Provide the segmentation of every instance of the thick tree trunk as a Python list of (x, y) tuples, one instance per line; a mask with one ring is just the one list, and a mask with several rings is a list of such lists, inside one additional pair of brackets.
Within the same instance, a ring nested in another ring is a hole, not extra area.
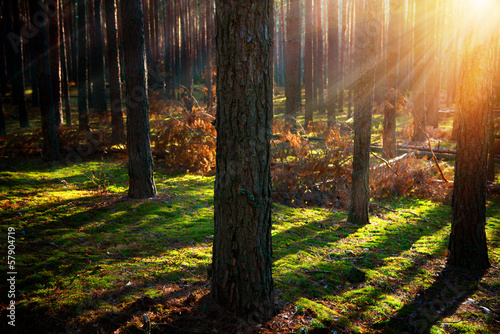
[(115, 0), (105, 0), (106, 27), (107, 31), (107, 43), (109, 76), (110, 88), (111, 115), (112, 129), (111, 139), (113, 144), (121, 144), (125, 143), (125, 138), (121, 97), (121, 90), (120, 69), (118, 49), (117, 39), (116, 12)]
[(455, 166), (455, 172), (454, 189), (452, 203), (452, 224), (449, 245), (448, 264), (472, 269), (489, 268), (489, 264), (485, 229), (486, 221), (486, 188), (488, 149), (488, 131), (491, 95), (493, 64), (491, 50), (481, 45), (467, 51), (465, 56), (460, 85), (460, 103), (458, 115), (460, 134), (457, 139), (457, 152)]
[(367, 0), (363, 10), (363, 0), (356, 0), (356, 45), (355, 52), (356, 62), (359, 69), (357, 73), (358, 78), (356, 82), (355, 93), (355, 100), (354, 127), (355, 133), (354, 138), (353, 167), (350, 202), (348, 216), (348, 221), (355, 224), (363, 225), (369, 223), (369, 201), (370, 197), (369, 184), (369, 164), (372, 114), (375, 83), (375, 75), (376, 65), (375, 61), (376, 53), (376, 41), (378, 37), (377, 29), (379, 27), (377, 11), (377, 0)]
[(329, 13), (328, 25), (328, 92), (327, 96), (328, 100), (328, 125), (331, 126), (335, 123), (338, 103), (338, 83), (340, 82), (339, 59), (339, 5), (338, 0), (333, 0), (328, 2), (328, 15)]
[(63, 120), (61, 97), (61, 68), (60, 57), (59, 12), (59, 0), (54, 0), (49, 3), (49, 7), (50, 15), (48, 15), (49, 19), (49, 29), (48, 33), (51, 76), (51, 81), (53, 100), (57, 125), (61, 124)]
[(36, 29), (36, 33), (31, 40), (37, 61), (38, 75), (38, 81), (45, 83), (40, 86), (40, 102), (43, 142), (43, 156), (45, 161), (56, 161), (60, 159), (59, 150), (59, 143), (57, 131), (56, 117), (51, 84), (51, 73), (49, 55), (49, 48), (46, 29), (46, 23), (36, 19), (36, 15), (42, 11), (39, 0), (29, 0), (31, 20)]
[(289, 0), (289, 8), (287, 22), (286, 64), (285, 79), (286, 106), (285, 113), (286, 125), (292, 129), (292, 131), (296, 131), (296, 119), (300, 106), (300, 72), (301, 66), (300, 43), (300, 24), (299, 26), (301, 12), (300, 11), (300, 0)]
[(250, 323), (259, 324), (275, 314), (272, 273), (270, 153), (271, 125), (273, 104), (272, 39), (272, 25), (273, 6), (271, 1), (216, 0), (216, 32), (218, 99), (216, 124), (217, 134), (217, 165), (214, 202), (215, 208), (214, 218), (215, 222), (211, 294), (220, 304), (240, 315), (247, 317)]
[(89, 131), (89, 119), (88, 112), (89, 114), (88, 95), (88, 65), (87, 34), (86, 9), (86, 4), (84, 0), (78, 3), (78, 56), (78, 105), (79, 127), (80, 131)]
[(127, 70), (125, 74), (126, 80), (127, 124), (127, 139), (129, 186), (128, 197), (133, 198), (147, 198), (154, 197), (157, 193), (153, 175), (153, 159), (150, 144), (150, 134), (146, 70), (143, 10), (141, 0), (121, 0), (122, 13), (128, 13), (123, 18), (124, 58)]

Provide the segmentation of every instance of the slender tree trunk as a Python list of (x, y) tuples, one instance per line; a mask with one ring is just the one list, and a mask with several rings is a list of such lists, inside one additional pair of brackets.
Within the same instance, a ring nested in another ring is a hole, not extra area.
[(181, 58), (183, 62), (182, 67), (182, 71), (183, 73), (182, 78), (183, 92), (182, 97), (183, 103), (185, 107), (189, 113), (191, 112), (193, 107), (192, 94), (193, 72), (192, 56), (190, 48), (190, 39), (189, 14), (189, 8), (187, 5), (188, 0), (181, 0), (181, 33), (182, 37), (181, 50)]
[(328, 23), (328, 96), (328, 124), (330, 127), (334, 124), (337, 111), (338, 101), (338, 83), (340, 82), (339, 59), (339, 5), (338, 0), (333, 0), (328, 2), (328, 12), (329, 16)]
[(286, 65), (285, 80), (286, 107), (285, 112), (286, 124), (294, 133), (296, 130), (296, 121), (297, 113), (300, 107), (300, 94), (296, 94), (300, 92), (300, 70), (301, 66), (300, 43), (300, 24), (299, 26), (301, 12), (300, 9), (300, 0), (289, 0), (289, 7), (287, 21)]
[(415, 48), (414, 82), (413, 89), (415, 102), (414, 105), (414, 125), (412, 140), (418, 142), (419, 142), (425, 139), (424, 133), (426, 122), (426, 115), (425, 111), (426, 101), (426, 80), (427, 80), (425, 67), (426, 59), (426, 40), (427, 26), (428, 24), (426, 18), (427, 13), (426, 0), (416, 1), (415, 18), (416, 22), (415, 27), (414, 50)]
[(323, 115), (325, 114), (325, 106), (324, 89), (325, 85), (324, 52), (323, 27), (322, 20), (322, 11), (321, 0), (315, 0), (315, 8), (317, 40), (316, 57), (316, 61), (315, 65), (316, 71), (315, 70), (318, 93), (318, 103), (317, 108), (320, 114)]
[(273, 107), (272, 36), (272, 1), (216, 0), (216, 32), (218, 97), (216, 125), (217, 135), (217, 166), (215, 186), (214, 240), (212, 266), (212, 284), (211, 293), (215, 300), (228, 309), (247, 318), (250, 324), (261, 324), (275, 314), (272, 272), (270, 149), (272, 111)]
[(487, 146), (493, 68), (492, 63), (492, 53), (488, 46), (480, 45), (468, 50), (465, 56), (460, 85), (460, 105), (458, 115), (460, 134), (457, 139), (457, 152), (455, 166), (455, 172), (454, 189), (452, 203), (452, 225), (448, 251), (448, 264), (467, 268), (480, 269), (489, 267), (487, 244), (485, 229), (486, 221), (486, 186), (488, 153)]
[(127, 139), (129, 186), (128, 197), (133, 198), (146, 198), (155, 197), (157, 193), (153, 173), (153, 159), (150, 144), (150, 131), (148, 111), (148, 100), (145, 56), (145, 42), (142, 0), (121, 0), (122, 13), (128, 13), (123, 17), (124, 59), (128, 70), (125, 74), (126, 80), (127, 124)]
[(77, 6), (78, 12), (78, 86), (78, 103), (79, 125), (79, 131), (90, 131), (89, 123), (88, 86), (88, 65), (87, 34), (86, 9), (86, 1), (80, 1)]
[(347, 55), (348, 40), (347, 35), (348, 28), (347, 23), (347, 15), (348, 11), (347, 1), (342, 1), (342, 24), (341, 41), (340, 68), (338, 105), (338, 110), (339, 114), (343, 113), (344, 109), (344, 99), (346, 83), (345, 84), (346, 78), (346, 70), (345, 68), (347, 63), (346, 59)]
[[(5, 52), (6, 44), (5, 36), (6, 38), (5, 20), (3, 17), (0, 21), (0, 94), (7, 94), (7, 87), (6, 62), (6, 58)], [(0, 0), (0, 9), (2, 13), (6, 12), (5, 11), (5, 7)]]
[(305, 9), (305, 44), (304, 48), (305, 52), (304, 59), (305, 100), (305, 127), (309, 126), (313, 120), (313, 61), (312, 57), (313, 45), (313, 21), (312, 4), (306, 2)]
[(372, 115), (376, 65), (375, 59), (376, 55), (376, 43), (378, 36), (379, 18), (377, 8), (377, 0), (367, 0), (363, 9), (363, 0), (356, 0), (356, 47), (355, 52), (356, 62), (359, 69), (357, 73), (358, 78), (356, 82), (355, 93), (355, 99), (354, 128), (355, 132), (354, 139), (353, 167), (350, 202), (348, 216), (348, 221), (355, 224), (362, 225), (369, 223), (369, 201), (370, 197), (369, 184), (369, 165), (371, 130)]
[(391, 0), (389, 5), (390, 9), (388, 37), (388, 49), (386, 61), (386, 80), (387, 86), (386, 99), (384, 109), (384, 120), (383, 143), (383, 154), (386, 159), (393, 159), (396, 155), (396, 112), (398, 101), (398, 67), (400, 60), (398, 52), (401, 39), (401, 25), (404, 6), (401, 0)]
[(207, 11), (206, 15), (207, 25), (207, 89), (208, 87), (207, 96), (207, 106), (209, 109), (212, 108), (214, 103), (213, 98), (213, 42), (212, 38), (214, 34), (213, 21), (213, 0), (208, 0), (207, 5)]
[(49, 45), (49, 51), (51, 75), (51, 81), (53, 100), (55, 111), (57, 125), (61, 124), (63, 119), (61, 99), (61, 69), (60, 56), (59, 25), (59, 0), (54, 0), (49, 3), (50, 10), (49, 21), (48, 39)]
[(121, 90), (120, 69), (117, 39), (116, 11), (115, 0), (105, 0), (106, 26), (107, 31), (109, 79), (110, 85), (111, 118), (112, 128), (112, 132), (111, 139), (113, 144), (121, 144), (125, 143), (125, 138), (121, 97)]
[(69, 79), (68, 68), (71, 67), (69, 62), (70, 58), (66, 52), (68, 49), (65, 45), (70, 41), (66, 37), (67, 33), (65, 30), (66, 28), (64, 24), (64, 16), (63, 1), (61, 1), (59, 8), (59, 28), (60, 42), (61, 66), (61, 85), (62, 101), (64, 105), (64, 112), (66, 123), (67, 125), (71, 125), (71, 112), (69, 94)]
[(6, 49), (7, 57), (7, 70), (12, 66), (10, 77), (11, 76), (13, 95), (14, 100), (18, 107), (18, 113), (20, 125), (21, 128), (29, 127), (28, 113), (26, 108), (25, 93), (24, 71), (23, 66), (23, 55), (20, 28), (20, 19), (19, 2), (16, 0), (4, 0), (4, 4), (5, 12), (4, 16), (7, 35)]
[(38, 75), (38, 81), (45, 83), (40, 86), (40, 102), (43, 142), (43, 156), (45, 161), (57, 161), (60, 159), (59, 150), (59, 143), (57, 131), (56, 117), (51, 84), (51, 71), (50, 67), (48, 37), (46, 30), (46, 23), (36, 19), (36, 15), (42, 11), (42, 9), (38, 0), (29, 0), (31, 18), (31, 22), (35, 24), (36, 33), (30, 41), (33, 45), (37, 61)]
[(101, 119), (107, 114), (106, 95), (104, 65), (104, 47), (102, 31), (101, 14), (101, 0), (94, 0), (93, 14), (95, 27), (94, 26), (95, 39), (94, 48), (92, 51), (92, 78), (95, 110)]

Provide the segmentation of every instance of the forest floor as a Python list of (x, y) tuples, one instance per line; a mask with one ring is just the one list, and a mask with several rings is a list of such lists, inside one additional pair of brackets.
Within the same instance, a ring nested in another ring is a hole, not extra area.
[[(73, 128), (64, 125), (60, 131), (62, 163), (42, 163), (40, 157), (40, 120), (37, 109), (30, 109), (31, 128), (19, 131), (13, 105), (5, 105), (8, 135), (0, 140), (0, 237), (3, 263), (8, 264), (8, 246), (14, 245), (14, 268), (0, 272), (0, 332), (6, 333), (406, 333), (500, 333), (500, 199), (498, 195), (488, 198), (486, 228), (491, 268), (480, 272), (466, 272), (445, 266), (451, 218), (450, 196), (452, 187), (441, 182), (434, 163), (410, 157), (389, 167), (371, 171), (372, 195), (370, 225), (358, 226), (346, 222), (346, 200), (348, 192), (350, 151), (352, 144), (349, 134), (335, 133), (326, 144), (288, 135), (273, 140), (273, 270), (277, 315), (267, 323), (257, 324), (225, 312), (211, 300), (209, 272), (213, 235), (214, 131), (209, 114), (198, 118), (154, 94), (150, 104), (153, 149), (156, 163), (155, 178), (159, 196), (148, 200), (130, 200), (125, 197), (128, 187), (127, 163), (124, 147), (101, 144), (110, 129), (92, 117), (93, 137), (84, 138)], [(454, 148), (450, 138), (452, 121), (448, 118), (431, 135), (434, 147)], [(412, 119), (402, 111), (398, 117), (398, 143), (406, 143)], [(275, 96), (276, 124), (283, 118), (284, 92), (277, 88)], [(380, 144), (382, 122), (381, 114), (374, 114), (372, 144)], [(349, 273), (354, 266), (366, 273), (366, 278), (358, 283), (350, 283)], [(15, 297), (8, 296), (7, 272), (15, 270)], [(15, 331), (7, 322), (9, 300), (15, 300)], [(322, 137), (326, 132), (321, 126), (306, 132), (310, 137)], [(453, 164), (440, 162), (447, 178), (453, 178)], [(373, 166), (384, 164), (374, 155)], [(72, 92), (72, 105), (76, 106), (76, 95)], [(338, 121), (347, 122), (345, 113)], [(75, 106), (72, 117), (78, 119)]]
[[(464, 272), (444, 266), (451, 218), (451, 207), (446, 204), (406, 197), (392, 199), (382, 204), (395, 212), (373, 205), (370, 225), (358, 226), (346, 223), (346, 211), (320, 208), (294, 208), (278, 204), (273, 205), (273, 272), (278, 313), (268, 323), (248, 325), (247, 321), (224, 312), (210, 298), (207, 270), (210, 265), (213, 233), (213, 178), (187, 174), (169, 175), (159, 167), (155, 174), (159, 197), (147, 200), (125, 199), (128, 179), (125, 158), (104, 156), (70, 164), (42, 164), (38, 158), (0, 160), (0, 211), (2, 250), (2, 260), (6, 264), (7, 227), (15, 228), (16, 312), (16, 333), (307, 333), (500, 333), (500, 198), (488, 200), (487, 231), (491, 269), (480, 272)], [(7, 325), (6, 270), (2, 271), (0, 280), (2, 288), (1, 331), (12, 329)], [(348, 283), (347, 274), (354, 265), (366, 273), (366, 281), (358, 283)]]

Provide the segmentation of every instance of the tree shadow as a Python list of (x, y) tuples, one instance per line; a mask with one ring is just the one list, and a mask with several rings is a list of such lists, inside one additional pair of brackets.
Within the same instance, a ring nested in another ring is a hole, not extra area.
[(430, 333), (431, 328), (445, 318), (453, 315), (464, 301), (476, 291), (481, 280), (488, 270), (468, 271), (458, 268), (446, 266), (436, 278), (432, 285), (417, 295), (412, 302), (405, 305), (393, 316), (389, 320), (375, 324), (372, 329), (386, 333)]

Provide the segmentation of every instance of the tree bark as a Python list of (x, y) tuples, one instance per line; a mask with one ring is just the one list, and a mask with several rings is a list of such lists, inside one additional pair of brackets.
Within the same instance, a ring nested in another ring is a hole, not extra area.
[(472, 269), (489, 268), (489, 264), (485, 229), (486, 221), (486, 189), (488, 148), (488, 131), (492, 86), (492, 53), (486, 45), (472, 47), (466, 51), (461, 77), (460, 88), (460, 103), (458, 115), (460, 134), (457, 139), (457, 152), (455, 166), (455, 177), (452, 204), (452, 222), (450, 239), (448, 249), (448, 264)]
[(123, 18), (124, 58), (127, 70), (125, 74), (126, 80), (127, 124), (127, 139), (129, 186), (128, 197), (137, 199), (155, 197), (157, 193), (153, 175), (153, 159), (150, 144), (150, 131), (148, 109), (148, 100), (145, 56), (145, 45), (143, 11), (141, 0), (121, 0), (122, 13), (128, 13)]
[(273, 5), (271, 1), (216, 0), (217, 94), (218, 101), (216, 122), (217, 138), (217, 160), (214, 203), (215, 208), (214, 219), (215, 224), (212, 269), (212, 295), (221, 305), (242, 316), (248, 317), (248, 322), (258, 324), (272, 317), (275, 313), (272, 273), (270, 149), (272, 111), (273, 107), (272, 36)]
[(182, 38), (181, 47), (181, 58), (183, 62), (182, 67), (182, 83), (183, 87), (182, 92), (182, 100), (185, 107), (188, 112), (191, 113), (193, 106), (192, 95), (193, 73), (193, 62), (192, 55), (190, 47), (190, 38), (191, 34), (189, 20), (189, 12), (187, 2), (190, 0), (181, 0), (181, 40)]
[(301, 14), (300, 9), (300, 0), (289, 0), (289, 7), (287, 21), (286, 65), (285, 78), (285, 85), (286, 105), (285, 114), (286, 124), (292, 131), (296, 132), (296, 121), (297, 113), (300, 107), (300, 72), (301, 66), (300, 43), (301, 32), (299, 23)]
[(328, 99), (327, 107), (328, 111), (328, 126), (332, 126), (335, 122), (338, 104), (338, 83), (340, 82), (339, 59), (339, 5), (338, 0), (333, 0), (328, 2), (328, 12), (329, 16), (328, 23), (328, 91), (327, 97)]
[(415, 52), (413, 89), (414, 97), (414, 116), (412, 140), (419, 143), (425, 139), (426, 112), (425, 111), (426, 103), (427, 99), (426, 84), (427, 79), (425, 66), (426, 60), (426, 42), (427, 26), (428, 24), (426, 19), (427, 15), (427, 8), (426, 4), (427, 0), (423, 0), (419, 1), (416, 1), (415, 12), (415, 29), (414, 48)]
[(213, 36), (214, 32), (213, 23), (213, 0), (208, 0), (207, 5), (207, 11), (206, 15), (207, 29), (206, 33), (207, 35), (207, 70), (207, 106), (209, 109), (213, 107), (214, 102), (213, 95)]
[(320, 115), (325, 115), (325, 101), (324, 94), (325, 82), (324, 53), (323, 27), (322, 20), (322, 11), (321, 0), (315, 0), (315, 8), (316, 36), (316, 43), (315, 68), (315, 81), (317, 84), (318, 99), (317, 100), (317, 108)]
[(89, 114), (88, 87), (88, 65), (87, 34), (86, 9), (86, 1), (82, 1), (77, 4), (78, 16), (78, 93), (78, 105), (79, 127), (79, 131), (87, 131), (90, 129), (89, 124), (89, 119), (88, 112)]
[(93, 90), (95, 109), (100, 118), (104, 118), (107, 113), (106, 94), (104, 66), (104, 48), (101, 18), (101, 0), (94, 0), (93, 14), (94, 20), (94, 30), (95, 36), (94, 47), (92, 50), (92, 74)]
[(120, 72), (119, 55), (117, 39), (116, 10), (115, 0), (105, 0), (106, 27), (107, 31), (107, 38), (108, 64), (110, 88), (111, 116), (112, 130), (111, 140), (113, 144), (121, 144), (125, 143), (125, 138), (121, 97), (121, 85)]
[(11, 69), (10, 77), (11, 75), (12, 88), (14, 101), (18, 107), (18, 113), (20, 125), (21, 128), (29, 127), (28, 113), (26, 108), (25, 93), (24, 71), (23, 66), (23, 55), (20, 28), (20, 17), (19, 2), (16, 0), (4, 0), (4, 8), (5, 10), (4, 17), (7, 36), (7, 40), (5, 44), (7, 60), (7, 70)]
[(59, 11), (59, 27), (60, 43), (61, 65), (61, 88), (62, 100), (64, 107), (64, 113), (66, 124), (71, 126), (72, 121), (71, 118), (71, 112), (69, 94), (69, 75), (68, 70), (71, 66), (70, 59), (67, 52), (67, 43), (70, 41), (67, 37), (68, 34), (64, 22), (64, 15), (63, 2), (60, 2)]
[(367, 0), (363, 6), (363, 0), (356, 0), (356, 18), (355, 51), (356, 63), (359, 68), (355, 90), (355, 99), (354, 128), (355, 132), (354, 139), (353, 162), (353, 167), (350, 202), (348, 214), (348, 221), (355, 224), (362, 225), (369, 223), (369, 201), (370, 197), (369, 184), (369, 174), (371, 127), (376, 65), (375, 61), (376, 53), (376, 41), (378, 37), (378, 29), (379, 25), (377, 13), (377, 0)]
[(59, 150), (59, 141), (57, 131), (56, 117), (51, 84), (51, 73), (49, 55), (49, 48), (46, 29), (46, 22), (38, 20), (36, 16), (42, 9), (38, 0), (29, 0), (31, 21), (35, 25), (36, 33), (29, 43), (33, 43), (33, 48), (36, 56), (38, 72), (38, 81), (45, 84), (40, 85), (40, 102), (43, 142), (43, 158), (47, 161), (57, 161), (60, 159)]
[(56, 118), (57, 125), (61, 124), (63, 120), (61, 97), (61, 65), (60, 61), (59, 20), (59, 0), (55, 0), (48, 3), (49, 7), (48, 9), (50, 13), (48, 16), (49, 18), (49, 28), (48, 33), (49, 51), (51, 75), (51, 82), (53, 99)]
[(390, 10), (388, 36), (388, 48), (386, 60), (386, 70), (387, 68), (386, 81), (387, 86), (386, 99), (384, 109), (383, 151), (384, 158), (391, 159), (396, 156), (396, 113), (398, 101), (398, 66), (400, 61), (399, 54), (399, 46), (401, 42), (401, 24), (404, 7), (401, 0), (391, 0), (389, 4)]
[(306, 128), (313, 120), (313, 57), (313, 20), (312, 3), (305, 4), (305, 26), (304, 67), (305, 95), (305, 122), (304, 124)]

